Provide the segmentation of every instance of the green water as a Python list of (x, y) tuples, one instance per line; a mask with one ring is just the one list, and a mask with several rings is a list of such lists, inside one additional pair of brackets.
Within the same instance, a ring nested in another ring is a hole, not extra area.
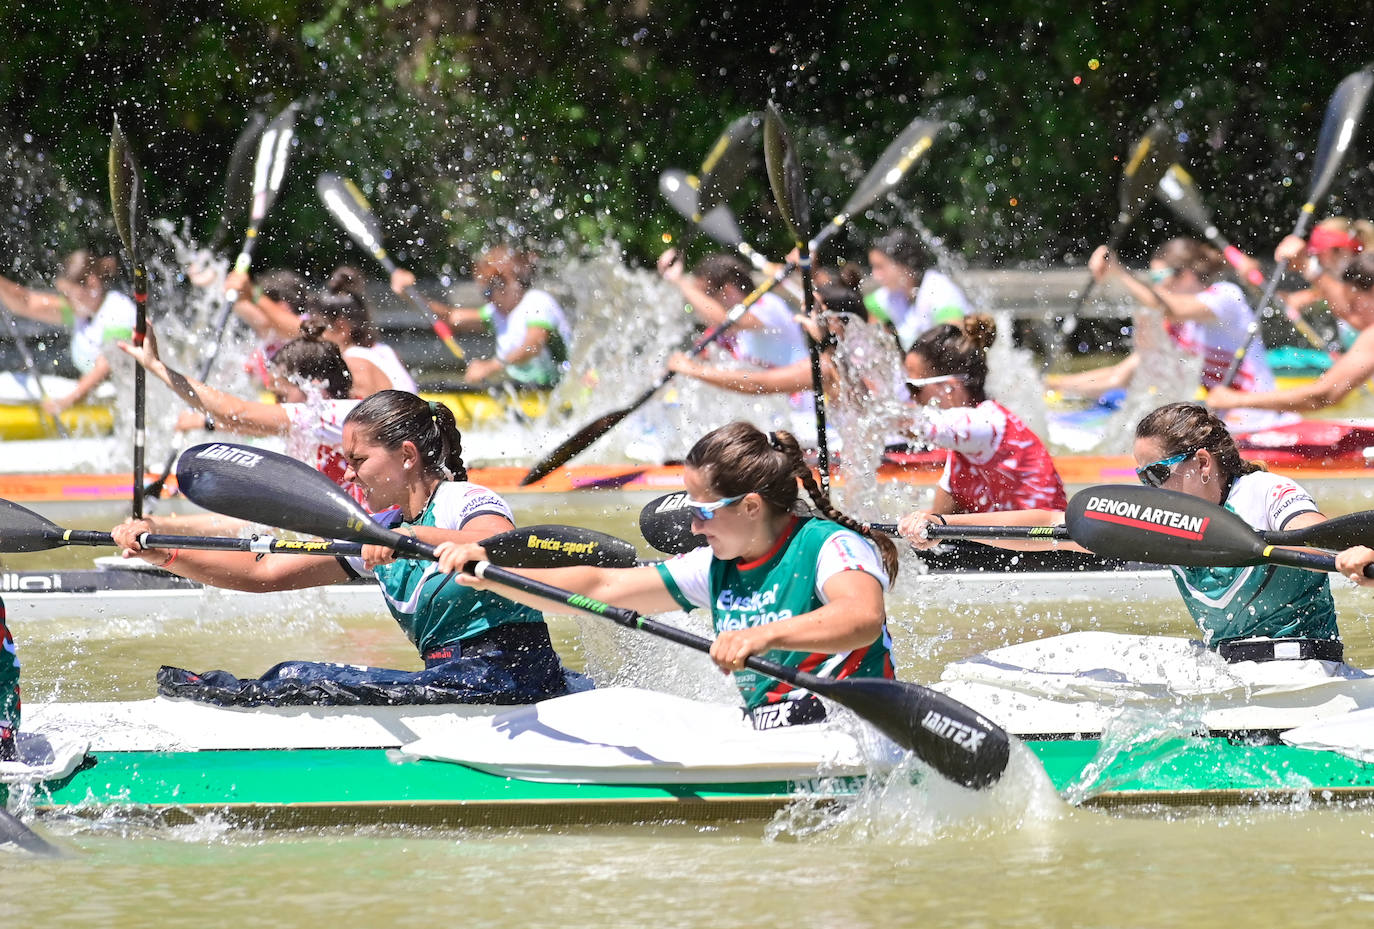
[[(314, 926), (347, 921), (348, 925), (522, 927), (541, 925), (613, 927), (851, 926), (1344, 926), (1370, 911), (1374, 882), (1374, 808), (1290, 806), (1226, 811), (1167, 810), (1109, 814), (1072, 809), (1027, 782), (996, 803), (912, 789), (879, 798), (838, 819), (818, 822), (812, 811), (797, 807), (768, 824), (646, 825), (610, 829), (253, 831), (229, 827), (213, 817), (182, 828), (155, 827), (126, 819), (39, 822), (37, 827), (69, 852), (61, 860), (36, 860), (0, 849), (4, 926)], [(163, 663), (257, 673), (283, 658), (306, 657), (414, 667), (415, 655), (389, 619), (370, 615), (203, 622), (193, 617), (156, 622), (107, 624), (80, 617), (17, 627), (28, 701), (150, 697), (153, 672)], [(957, 606), (915, 602), (900, 587), (890, 606), (902, 676), (917, 681), (934, 679), (943, 663), (989, 647), (1082, 628), (1188, 635), (1192, 626), (1177, 604), (1138, 606), (1109, 601), (1029, 608), (1006, 602)], [(553, 620), (556, 642), (569, 664), (609, 680), (719, 698), (727, 685), (695, 654), (592, 618)], [(602, 497), (551, 512), (540, 498), (522, 503), (521, 521), (568, 521), (631, 536), (641, 499)], [(1341, 588), (1337, 597), (1352, 663), (1374, 667), (1374, 593)], [(48, 564), (77, 562), (69, 553), (48, 553)], [(70, 525), (101, 525), (98, 513)]]

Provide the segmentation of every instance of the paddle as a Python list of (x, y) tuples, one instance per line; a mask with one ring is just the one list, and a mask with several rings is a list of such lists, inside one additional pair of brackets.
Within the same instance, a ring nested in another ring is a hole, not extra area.
[[(251, 202), (248, 225), (241, 250), (235, 262), (235, 270), (245, 273), (249, 270), (261, 226), (280, 189), (294, 136), (294, 121), (301, 104), (293, 102), (272, 120), (257, 140), (256, 148), (257, 154), (252, 177)], [(215, 319), (209, 354), (202, 360), (196, 379), (205, 383), (213, 371), (233, 309), (240, 295), (236, 289), (228, 289), (225, 293), (219, 314)], [(153, 499), (159, 498), (185, 441), (185, 433), (179, 433), (158, 477), (143, 488), (143, 497)], [(243, 184), (242, 165), (235, 168), (232, 157), (247, 157), (238, 150), (248, 137), (245, 130), (231, 157), (230, 179), (226, 184), (226, 200), (231, 195), (245, 199), (240, 189)]]
[[(1320, 132), (1309, 193), (1291, 233), (1293, 237), (1304, 238), (1314, 218), (1318, 203), (1327, 193), (1346, 154), (1351, 146), (1374, 85), (1374, 69), (1367, 67), (1346, 76), (1340, 83), (1328, 102)], [(1287, 268), (1289, 261), (1283, 260), (1275, 267), (1256, 305), (1245, 337), (1220, 383), (1227, 388), (1232, 385), (1259, 330), (1262, 315), (1274, 297), (1280, 279)]]
[(2, 805), (0, 805), (0, 845), (7, 844), (13, 845), (26, 852), (51, 857), (56, 857), (62, 854), (58, 847), (47, 841), (22, 822)]
[(40, 415), (49, 418), (62, 438), (70, 438), (70, 433), (60, 415), (48, 412), (47, 405), (49, 398), (43, 385), (36, 362), (26, 343), (22, 339), (17, 323), (12, 313), (6, 310), (3, 314), (13, 343), (18, 350), (25, 370), (31, 378), (31, 383), (26, 384), (26, 389), (38, 405)]
[[(588, 563), (611, 567), (624, 567), (636, 564), (636, 553), (632, 545), (609, 535), (589, 529), (556, 525), (538, 525), (511, 530), (485, 539), (482, 543), (499, 563), (523, 567), (551, 567)], [(117, 546), (110, 532), (64, 529), (35, 512), (0, 498), (0, 553), (18, 553), (48, 550), (64, 546)], [(144, 533), (137, 538), (144, 549), (183, 549), (315, 555), (333, 557), (360, 556), (362, 546), (357, 542), (286, 540), (263, 536), (249, 538), (190, 536)]]
[[(132, 272), (136, 317), (132, 340), (134, 347), (141, 347), (147, 334), (147, 314), (148, 282), (141, 249), (142, 191), (139, 170), (116, 116), (113, 125), (109, 155), (109, 175), (112, 209), (118, 233), (124, 246)], [(146, 372), (141, 365), (135, 365), (135, 419), (134, 430), (132, 516), (140, 519), (143, 512), (143, 495), (140, 484), (145, 474), (146, 428)]]
[(736, 118), (730, 123), (708, 152), (699, 171), (698, 204), (692, 218), (694, 222), (701, 222), (704, 215), (723, 203), (736, 190), (749, 169), (752, 152), (752, 144), (761, 124), (760, 114), (752, 112)]
[(698, 190), (700, 182), (696, 177), (678, 169), (668, 169), (660, 174), (659, 185), (661, 193), (679, 214), (693, 223), (692, 229), (698, 230), (716, 242), (736, 250), (758, 270), (765, 270), (769, 263), (765, 257), (746, 242), (734, 215), (727, 205), (721, 203), (713, 207), (702, 216), (698, 209)]
[[(1277, 547), (1272, 535), (1263, 536), (1233, 512), (1194, 496), (1173, 491), (1133, 485), (1102, 485), (1082, 490), (1071, 499), (1065, 515), (1068, 530), (1074, 541), (1098, 555), (1155, 563), (1188, 566), (1246, 566), (1270, 563), (1319, 571), (1336, 571), (1333, 556)], [(1289, 537), (1281, 544), (1314, 544), (1301, 530), (1278, 534)], [(1365, 567), (1365, 576), (1374, 577), (1374, 564)]]
[[(836, 232), (874, 201), (894, 188), (931, 145), (933, 137), (942, 124), (918, 118), (910, 123), (888, 147), (840, 211), (809, 243), (809, 250), (813, 253)], [(668, 371), (658, 382), (646, 390), (628, 406), (602, 415), (562, 442), (531, 468), (521, 480), (521, 486), (529, 485), (556, 471), (648, 401), (676, 375)], [(780, 284), (793, 270), (792, 264), (786, 264), (730, 312), (725, 322), (704, 334), (688, 350), (688, 356), (695, 356), (724, 335), (762, 295)]]
[[(1228, 262), (1239, 271), (1246, 265), (1246, 256), (1220, 234), (1192, 176), (1181, 164), (1171, 164), (1157, 183), (1155, 192), (1158, 199), (1166, 205), (1173, 213), (1222, 253)], [(1260, 271), (1252, 267), (1246, 276), (1249, 283), (1259, 286), (1264, 282)]]
[[(323, 173), (317, 178), (316, 189), (324, 205), (337, 222), (358, 245), (374, 257), (390, 275), (398, 269), (382, 244), (380, 226), (371, 211), (370, 205), (360, 190), (352, 181), (330, 173)], [(463, 362), (466, 357), (456, 341), (449, 325), (413, 287), (406, 288), (406, 295), (424, 314), (432, 317), (431, 327), (437, 336), (455, 358)]]
[[(1000, 779), (1008, 763), (1010, 747), (1006, 732), (959, 701), (924, 687), (901, 681), (873, 678), (828, 679), (790, 668), (753, 655), (744, 661), (747, 668), (826, 698), (844, 706), (952, 782), (974, 790), (990, 787)], [(485, 561), (466, 565), (466, 569), (480, 577), (636, 629), (708, 654), (712, 643), (701, 637), (624, 609), (516, 574)]]
[[(1107, 247), (1114, 252), (1119, 247), (1136, 216), (1147, 203), (1155, 187), (1170, 165), (1178, 160), (1178, 144), (1174, 130), (1161, 120), (1156, 120), (1130, 150), (1118, 189), (1119, 211), (1112, 229)], [(1080, 290), (1071, 311), (1064, 319), (1060, 329), (1064, 335), (1071, 335), (1077, 326), (1078, 314), (1097, 281), (1091, 274)]]
[[(798, 264), (802, 273), (804, 302), (803, 311), (807, 319), (815, 319), (814, 291), (811, 273), (810, 212), (799, 156), (792, 142), (790, 131), (775, 104), (770, 101), (765, 109), (764, 132), (765, 162), (770, 183), (780, 214), (798, 250)], [(810, 363), (814, 411), (817, 434), (818, 467), (822, 489), (828, 493), (830, 483), (828, 446), (826, 427), (824, 384), (819, 345), (809, 330), (803, 327)]]
[(246, 206), (250, 203), (253, 194), (252, 175), (248, 170), (249, 160), (259, 148), (259, 141), (266, 126), (266, 117), (260, 112), (254, 111), (249, 116), (248, 121), (233, 145), (228, 162), (224, 192), (224, 205), (216, 224), (208, 240), (208, 247), (212, 254), (219, 251), (230, 228), (241, 224)]

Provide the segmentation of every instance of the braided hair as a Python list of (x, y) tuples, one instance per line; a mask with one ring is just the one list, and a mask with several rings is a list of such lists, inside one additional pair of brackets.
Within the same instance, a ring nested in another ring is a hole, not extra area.
[(701, 472), (711, 488), (724, 497), (756, 492), (769, 507), (780, 513), (791, 512), (797, 499), (799, 481), (818, 511), (827, 519), (867, 537), (876, 545), (889, 578), (895, 580), (898, 572), (897, 552), (892, 540), (839, 511), (820, 487), (804, 459), (799, 443), (790, 432), (780, 430), (766, 434), (747, 422), (737, 421), (712, 431), (695, 443), (685, 458), (685, 464)]
[(376, 392), (358, 404), (345, 418), (344, 424), (362, 428), (371, 440), (390, 450), (399, 449), (404, 442), (411, 441), (419, 452), (422, 469), (427, 473), (441, 476), (446, 480), (467, 481), (467, 470), (462, 457), (462, 439), (453, 412), (443, 403), (426, 401), (412, 393), (391, 389)]

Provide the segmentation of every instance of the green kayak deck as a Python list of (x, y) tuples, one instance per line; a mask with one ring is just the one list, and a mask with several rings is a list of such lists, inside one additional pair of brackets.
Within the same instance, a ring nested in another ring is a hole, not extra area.
[[(855, 779), (735, 784), (553, 784), (507, 778), (453, 763), (412, 759), (382, 748), (93, 753), (73, 775), (38, 786), (32, 800), (37, 810), (95, 816), (117, 807), (176, 824), (214, 812), (238, 823), (284, 828), (317, 825), (366, 824), (489, 826), (763, 820), (800, 795), (841, 796), (856, 789)], [(1192, 741), (1170, 758), (1131, 771), (1107, 769), (1112, 787), (1090, 795), (1082, 805), (1094, 807), (1164, 806), (1213, 806), (1287, 802), (1308, 798), (1321, 802), (1344, 802), (1374, 797), (1374, 766), (1333, 753), (1308, 751), (1280, 744), (1255, 745), (1216, 738)], [(1060, 792), (1072, 787), (1099, 752), (1097, 740), (1027, 742)]]

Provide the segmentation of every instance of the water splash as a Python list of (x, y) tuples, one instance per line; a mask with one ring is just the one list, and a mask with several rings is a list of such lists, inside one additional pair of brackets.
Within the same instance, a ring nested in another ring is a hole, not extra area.
[(1144, 779), (1200, 742), (1195, 733), (1207, 731), (1200, 711), (1189, 711), (1181, 707), (1176, 712), (1165, 714), (1154, 711), (1128, 708), (1114, 715), (1103, 728), (1099, 749), (1096, 755), (1064, 790), (1064, 799), (1076, 807), (1094, 796), (1131, 782)]

